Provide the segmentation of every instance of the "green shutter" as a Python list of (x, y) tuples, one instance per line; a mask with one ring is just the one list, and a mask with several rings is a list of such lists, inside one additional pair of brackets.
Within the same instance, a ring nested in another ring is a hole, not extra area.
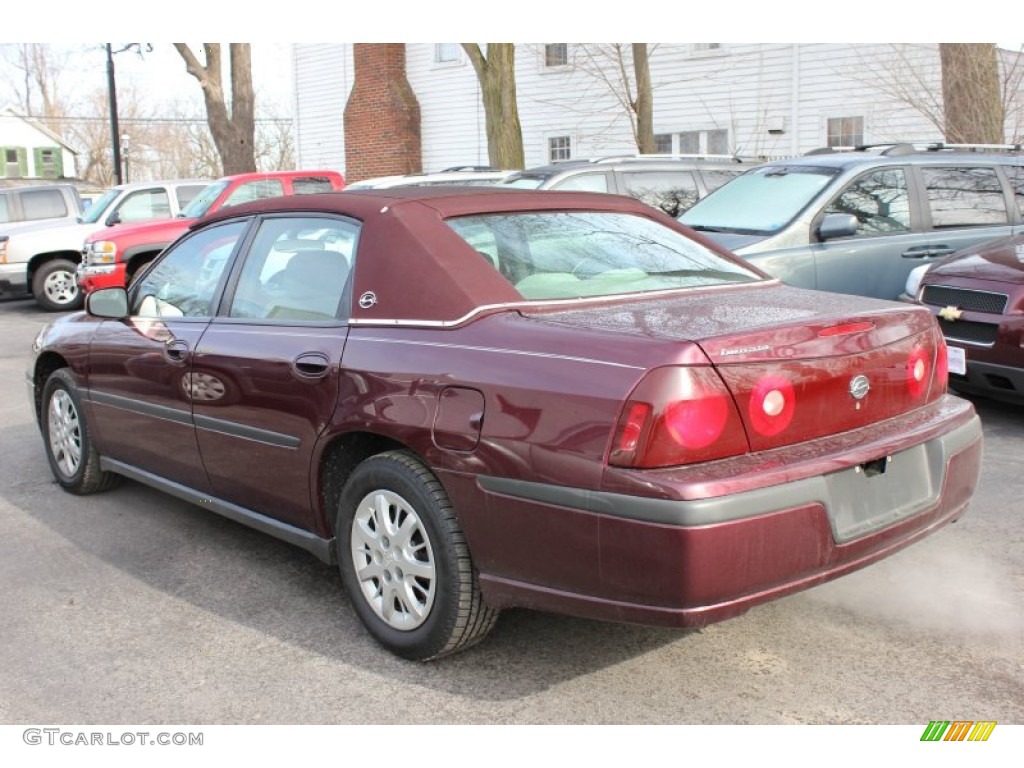
[[(63, 174), (62, 161), (62, 150), (58, 147), (44, 147), (33, 149), (35, 168), (35, 176), (43, 178), (62, 178)], [(53, 171), (49, 174), (46, 173), (45, 165), (44, 152), (49, 152), (53, 159)]]
[(19, 168), (19, 177), (23, 178), (27, 177), (27, 150), (23, 147), (17, 148)]
[(54, 150), (54, 170), (55, 174), (53, 178), (60, 179), (64, 178), (63, 163), (63, 149), (57, 146)]
[(44, 177), (43, 154), (43, 149), (38, 147), (33, 149), (34, 165), (34, 177)]

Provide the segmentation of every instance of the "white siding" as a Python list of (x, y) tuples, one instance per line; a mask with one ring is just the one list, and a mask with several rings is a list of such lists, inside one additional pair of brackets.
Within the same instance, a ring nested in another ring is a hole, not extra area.
[[(826, 144), (828, 118), (863, 116), (865, 142), (940, 141), (939, 129), (905, 99), (941, 98), (938, 45), (762, 44), (724, 44), (721, 49), (697, 51), (692, 44), (652, 44), (650, 55), (656, 134), (728, 129), (730, 152), (771, 157), (798, 155)], [(585, 157), (636, 152), (629, 122), (614, 88), (607, 83), (616, 79), (611, 58), (595, 65), (606, 46), (569, 44), (569, 66), (555, 69), (543, 67), (543, 44), (518, 44), (516, 66), (517, 94), (527, 167), (547, 163), (547, 139), (552, 136), (572, 136), (574, 157)], [(486, 134), (477, 76), (465, 55), (458, 63), (434, 64), (434, 44), (407, 44), (407, 75), (421, 108), (424, 172), (455, 165), (487, 164)], [(297, 112), (300, 164), (315, 164), (328, 157), (332, 167), (344, 166), (341, 115), (351, 86), (351, 45), (295, 45)], [(901, 83), (909, 95), (904, 99), (895, 93)]]
[(345, 106), (352, 84), (352, 65), (351, 46), (346, 44), (296, 44), (293, 48), (294, 69), (296, 158), (298, 169), (320, 169), (344, 171), (345, 162), (343, 116)]

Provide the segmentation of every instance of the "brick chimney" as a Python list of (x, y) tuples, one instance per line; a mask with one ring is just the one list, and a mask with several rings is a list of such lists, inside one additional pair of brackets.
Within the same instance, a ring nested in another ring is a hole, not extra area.
[(344, 113), (346, 180), (352, 182), (371, 177), (422, 172), (422, 159), (419, 105), (406, 76), (405, 63), (405, 44), (353, 44), (354, 82)]

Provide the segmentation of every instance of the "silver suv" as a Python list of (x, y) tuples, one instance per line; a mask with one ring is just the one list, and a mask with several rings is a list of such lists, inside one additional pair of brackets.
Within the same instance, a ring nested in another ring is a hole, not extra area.
[(81, 307), (82, 297), (76, 280), (76, 268), (81, 259), (83, 244), (88, 235), (115, 224), (176, 216), (208, 183), (201, 180), (147, 181), (110, 187), (81, 217), (73, 220), (45, 221), (32, 224), (21, 224), (0, 237), (0, 295), (22, 296), (30, 293), (43, 308), (49, 311), (69, 310)]
[(963, 248), (1024, 229), (1024, 156), (1008, 152), (995, 153), (992, 146), (888, 144), (862, 147), (846, 152), (816, 151), (803, 157), (766, 163), (733, 180), (683, 214), (680, 221), (723, 245), (770, 274), (793, 286), (897, 300), (913, 268), (932, 263)]
[(761, 161), (726, 155), (639, 155), (609, 157), (585, 160), (568, 160), (515, 173), (504, 180), (501, 184), (519, 188), (604, 192), (634, 197), (675, 217), (687, 210), (700, 199)]

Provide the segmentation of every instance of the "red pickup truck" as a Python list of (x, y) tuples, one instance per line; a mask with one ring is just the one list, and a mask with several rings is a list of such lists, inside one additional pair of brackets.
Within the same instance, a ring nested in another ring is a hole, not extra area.
[(343, 189), (345, 185), (342, 175), (334, 171), (317, 170), (313, 171), (286, 171), (241, 174), (224, 177), (210, 184), (175, 218), (120, 225), (105, 229), (88, 237), (84, 244), (82, 258), (77, 270), (78, 283), (84, 294), (102, 288), (128, 285), (137, 272), (156, 257), (164, 248), (186, 232), (195, 220), (223, 208), (270, 197), (316, 193)]

